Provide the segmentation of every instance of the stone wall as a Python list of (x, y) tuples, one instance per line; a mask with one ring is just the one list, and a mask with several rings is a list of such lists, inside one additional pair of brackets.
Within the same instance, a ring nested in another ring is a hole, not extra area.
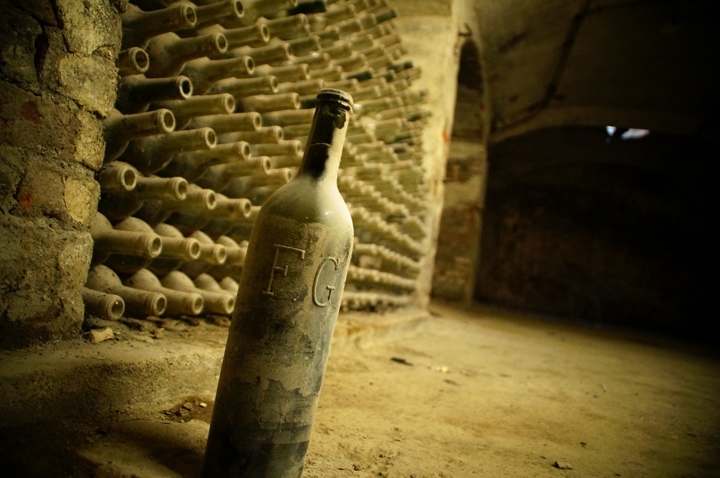
[(708, 174), (717, 156), (717, 144), (696, 139), (652, 133), (641, 139), (623, 141), (616, 137), (608, 143), (604, 128), (568, 127), (538, 131), (490, 146), (489, 153), (490, 166), (480, 266), (475, 298), (486, 302), (528, 310), (632, 327), (696, 334), (709, 332), (710, 275), (712, 250), (709, 221), (715, 189)]
[(0, 236), (3, 252), (0, 256), (0, 348), (19, 347), (37, 342), (73, 337), (79, 334), (84, 312), (81, 290), (86, 278), (92, 251), (88, 225), (97, 207), (99, 187), (92, 176), (101, 167), (104, 150), (101, 121), (115, 102), (117, 69), (115, 65), (120, 43), (120, 21), (116, 5), (107, 0), (40, 0), (28, 2), (2, 0), (0, 22)]
[(458, 87), (445, 181), (445, 190), (432, 289), (433, 296), (448, 300), (471, 301), (474, 287), (479, 249), (485, 186), (487, 175), (487, 162), (486, 147), (488, 128), (487, 94), (485, 90), (481, 62), (481, 53), (474, 39), (467, 39), (460, 50), (460, 66), (458, 74)]

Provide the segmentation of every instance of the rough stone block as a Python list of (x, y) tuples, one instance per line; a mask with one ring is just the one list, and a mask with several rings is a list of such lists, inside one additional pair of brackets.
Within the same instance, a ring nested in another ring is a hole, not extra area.
[(93, 242), (89, 232), (73, 232), (70, 240), (66, 241), (57, 259), (57, 267), (59, 271), (60, 283), (58, 287), (58, 296), (63, 306), (63, 313), (71, 317), (79, 318), (81, 324), (84, 317), (84, 303), (82, 299), (81, 292), (86, 280), (92, 255)]
[(114, 333), (111, 327), (105, 327), (101, 329), (94, 329), (89, 331), (86, 335), (87, 339), (92, 343), (99, 343), (114, 338)]
[(7, 213), (17, 205), (15, 198), (16, 191), (25, 171), (25, 165), (22, 156), (16, 147), (6, 145), (0, 145), (0, 213)]
[(113, 61), (97, 56), (87, 56), (69, 55), (59, 62), (61, 91), (66, 95), (75, 100), (83, 107), (106, 116), (114, 104), (116, 99), (117, 69)]
[(75, 154), (75, 159), (86, 166), (95, 171), (99, 170), (103, 162), (105, 147), (105, 141), (103, 137), (102, 123), (98, 118), (90, 113), (82, 110), (78, 112), (78, 118), (80, 125), (79, 134), (76, 145)]
[(88, 227), (97, 207), (100, 190), (99, 186), (92, 176), (92, 172), (78, 165), (68, 165), (64, 166), (45, 161), (42, 156), (27, 154), (26, 159), (26, 165), (23, 177), (19, 183), (15, 197), (16, 205), (12, 212), (24, 216), (47, 216), (66, 222), (73, 220), (84, 226)]
[(18, 205), (12, 212), (26, 216), (37, 216), (42, 215), (65, 221), (67, 217), (67, 211), (65, 205), (65, 199), (63, 179), (58, 170), (50, 165), (39, 160), (31, 160), (27, 165), (26, 171), (17, 191), (16, 198)]
[(28, 90), (38, 92), (40, 88), (35, 68), (36, 39), (42, 32), (40, 25), (28, 14), (11, 6), (6, 5), (0, 19), (0, 73), (11, 81)]
[(21, 347), (38, 342), (79, 336), (84, 310), (80, 292), (86, 278), (92, 251), (92, 241), (88, 233), (63, 229), (57, 221), (43, 218), (33, 221), (5, 214), (0, 216), (0, 242), (5, 249), (0, 257), (0, 270), (4, 271), (0, 283), (0, 348)]
[(93, 114), (78, 108), (71, 102), (56, 102), (46, 95), (36, 96), (9, 83), (0, 80), (0, 143), (5, 143), (23, 150), (43, 155), (45, 160), (53, 159), (70, 163), (78, 161), (95, 171), (102, 165), (105, 144), (103, 139), (101, 122)]
[(63, 179), (64, 185), (64, 201), (67, 212), (73, 220), (88, 227), (96, 211), (100, 193), (100, 189), (99, 184), (90, 177), (81, 179), (69, 177)]
[(77, 232), (73, 234), (73, 241), (66, 241), (58, 257), (58, 268), (61, 280), (66, 284), (78, 284), (82, 287), (85, 282), (90, 264), (90, 259), (92, 255), (93, 242), (89, 232)]
[(62, 32), (59, 28), (49, 26), (45, 27), (43, 36), (39, 40), (39, 51), (37, 56), (36, 67), (38, 70), (38, 75), (44, 86), (55, 92), (61, 92), (59, 65), (61, 60), (68, 54), (66, 45)]
[(23, 0), (9, 0), (13, 5), (29, 14), (40, 22), (47, 25), (58, 27), (57, 21), (51, 0), (35, 0), (31, 1)]
[(95, 53), (99, 48), (110, 48), (111, 57), (116, 57), (119, 50), (121, 35), (120, 17), (107, 0), (57, 0), (57, 12), (62, 22), (64, 35), (71, 52), (84, 56), (89, 56)]
[(20, 148), (26, 151), (31, 151), (42, 154), (48, 159), (53, 158), (70, 162), (74, 161), (75, 144), (73, 131), (77, 129), (77, 109), (70, 104), (59, 104), (54, 102), (46, 96), (36, 96), (10, 83), (0, 81), (0, 142)]

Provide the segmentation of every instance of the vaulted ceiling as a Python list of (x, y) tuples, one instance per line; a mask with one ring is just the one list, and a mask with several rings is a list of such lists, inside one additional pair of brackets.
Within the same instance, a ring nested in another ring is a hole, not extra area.
[(569, 124), (603, 125), (612, 124), (690, 135), (717, 136), (718, 124), (716, 111), (720, 104), (720, 62), (717, 2), (698, 0), (475, 0), (474, 7), (478, 18), (485, 83), (491, 113), (492, 141), (542, 127)]

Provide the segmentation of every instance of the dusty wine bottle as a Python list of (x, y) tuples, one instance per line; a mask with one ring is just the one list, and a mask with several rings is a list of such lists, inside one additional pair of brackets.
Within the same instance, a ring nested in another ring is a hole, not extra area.
[(127, 5), (127, 11), (121, 14), (122, 28), (122, 48), (139, 47), (144, 47), (149, 39), (155, 36), (169, 32), (191, 28), (195, 26), (197, 21), (197, 13), (194, 4), (187, 3), (149, 12), (142, 11), (139, 7), (131, 4)]
[(136, 47), (131, 48), (120, 51), (118, 58), (118, 72), (119, 76), (125, 76), (141, 74), (145, 73), (149, 66), (149, 58), (146, 52), (140, 48)]
[(115, 107), (124, 114), (139, 113), (145, 111), (150, 103), (154, 101), (178, 99), (186, 99), (192, 96), (193, 90), (192, 82), (186, 76), (181, 76), (166, 78), (156, 78), (150, 79), (141, 74), (122, 77), (118, 83), (117, 99)]
[(353, 225), (348, 209), (337, 188), (337, 176), (344, 138), (352, 108), (352, 98), (342, 91), (327, 89), (320, 93), (308, 144), (299, 174), (289, 183), (276, 191), (263, 205), (252, 231), (222, 368), (206, 453), (203, 477), (299, 478), (302, 472), (333, 332), (339, 309), (353, 243)]

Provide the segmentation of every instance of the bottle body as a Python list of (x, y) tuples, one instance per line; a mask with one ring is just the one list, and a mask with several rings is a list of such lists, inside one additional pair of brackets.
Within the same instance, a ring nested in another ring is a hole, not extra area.
[(324, 134), (319, 148), (309, 148), (299, 175), (272, 195), (260, 210), (251, 234), (222, 369), (208, 443), (204, 472), (204, 477), (299, 477), (302, 471), (340, 302), (353, 246), (353, 227), (349, 212), (337, 188), (337, 172), (350, 106), (346, 102), (344, 110), (334, 105), (335, 100), (325, 100), (319, 107), (317, 116), (344, 115), (345, 121), (337, 122)]
[[(251, 235), (248, 255), (245, 263), (216, 402), (216, 410), (233, 410), (230, 421), (214, 421), (212, 438), (220, 441), (214, 448), (232, 454), (235, 466), (248, 466), (246, 477), (299, 476), (308, 444), (321, 384), (339, 308), (353, 241), (352, 223), (342, 198), (332, 198), (346, 209), (331, 211), (331, 224), (318, 221), (328, 209), (302, 210), (291, 207), (309, 194), (307, 184), (299, 177), (274, 194), (262, 208)], [(297, 473), (288, 473), (285, 469), (294, 462)], [(206, 476), (231, 476), (226, 473), (212, 474), (206, 469)], [(297, 217), (307, 217), (307, 223)]]

